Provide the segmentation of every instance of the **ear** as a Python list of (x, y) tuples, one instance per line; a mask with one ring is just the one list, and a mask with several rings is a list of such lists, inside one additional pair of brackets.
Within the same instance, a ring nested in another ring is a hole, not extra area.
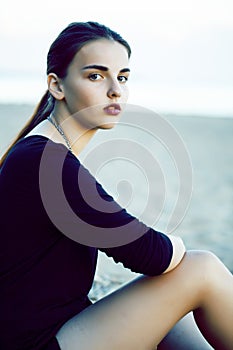
[(51, 94), (56, 100), (60, 100), (64, 99), (64, 95), (61, 82), (57, 75), (54, 73), (49, 73), (47, 78), (48, 88), (48, 89)]

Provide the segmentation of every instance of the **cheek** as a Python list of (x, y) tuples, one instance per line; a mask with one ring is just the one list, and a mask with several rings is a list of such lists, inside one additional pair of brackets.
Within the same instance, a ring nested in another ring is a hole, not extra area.
[(126, 86), (125, 86), (122, 91), (122, 99), (125, 103), (128, 99), (129, 95), (129, 88)]
[(99, 103), (99, 97), (101, 94), (101, 89), (98, 89), (97, 86), (95, 86), (91, 84), (90, 84), (86, 86), (81, 86), (83, 87), (79, 88), (79, 93), (77, 97), (82, 104), (88, 106), (94, 105)]
[(75, 93), (72, 94), (72, 102), (78, 111), (82, 109), (90, 106), (92, 98), (92, 94), (90, 90), (88, 89), (78, 88), (80, 89), (76, 89)]
[(91, 93), (90, 91), (80, 90), (80, 92), (77, 97), (80, 103), (82, 103), (84, 105), (89, 105), (89, 101), (91, 100)]
[(83, 91), (82, 97), (83, 105), (84, 103), (86, 107), (97, 107), (97, 106), (106, 104), (106, 96), (107, 96), (106, 92), (101, 86), (97, 87), (97, 83), (96, 86), (90, 86), (88, 90), (84, 92)]

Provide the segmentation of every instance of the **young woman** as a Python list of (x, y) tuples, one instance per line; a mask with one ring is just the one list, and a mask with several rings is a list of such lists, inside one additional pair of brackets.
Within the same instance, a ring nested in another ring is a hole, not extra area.
[[(212, 253), (201, 251), (186, 251), (180, 238), (166, 235), (149, 228), (130, 215), (113, 200), (79, 161), (79, 154), (98, 129), (110, 129), (118, 121), (128, 97), (127, 81), (129, 74), (130, 47), (118, 34), (98, 23), (70, 23), (53, 43), (48, 54), (48, 89), (30, 120), (1, 160), (0, 187), (1, 209), (0, 278), (0, 348), (6, 350), (40, 349), (55, 350), (94, 349), (105, 350), (181, 349), (224, 349), (229, 350), (233, 348), (233, 279), (231, 274)], [(142, 276), (94, 304), (87, 298), (94, 278), (98, 248)], [(124, 244), (103, 244), (106, 231), (119, 241), (124, 237)], [(71, 209), (72, 215), (63, 202), (64, 196)], [(196, 323), (204, 336), (197, 330), (191, 311), (194, 316)], [(59, 192), (62, 187), (63, 198)]]

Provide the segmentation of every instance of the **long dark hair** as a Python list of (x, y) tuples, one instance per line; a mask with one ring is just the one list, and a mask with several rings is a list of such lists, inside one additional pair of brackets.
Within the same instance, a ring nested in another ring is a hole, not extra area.
[[(62, 79), (66, 76), (69, 65), (78, 51), (88, 42), (103, 38), (116, 41), (122, 44), (127, 49), (129, 58), (131, 54), (131, 50), (129, 45), (119, 34), (107, 27), (96, 22), (92, 22), (75, 22), (68, 25), (59, 35), (52, 44), (47, 55), (47, 74), (54, 73)], [(55, 100), (48, 90), (47, 90), (39, 103), (30, 119), (19, 133), (0, 160), (0, 168), (12, 148), (19, 140), (25, 136), (37, 125), (48, 117), (54, 108)]]

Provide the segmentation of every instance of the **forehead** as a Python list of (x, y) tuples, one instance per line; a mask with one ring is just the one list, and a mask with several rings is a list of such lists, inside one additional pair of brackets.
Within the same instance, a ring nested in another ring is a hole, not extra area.
[(93, 41), (91, 41), (84, 45), (76, 54), (72, 63), (81, 67), (87, 65), (96, 64), (103, 65), (110, 68), (117, 68), (121, 69), (127, 67), (129, 61), (127, 49), (123, 45), (116, 41), (105, 39), (100, 39)]

